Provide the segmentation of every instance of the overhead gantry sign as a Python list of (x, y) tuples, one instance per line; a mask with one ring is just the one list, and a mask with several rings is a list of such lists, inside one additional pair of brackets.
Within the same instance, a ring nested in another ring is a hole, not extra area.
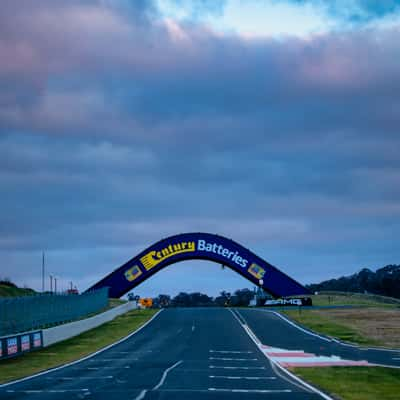
[(92, 286), (88, 291), (105, 287), (109, 287), (109, 296), (115, 298), (120, 297), (168, 265), (187, 260), (199, 259), (212, 261), (229, 267), (243, 276), (275, 297), (283, 297), (296, 295), (311, 294), (308, 290), (302, 285), (256, 255), (244, 247), (230, 239), (218, 235), (206, 233), (185, 233), (166, 238), (154, 244)]

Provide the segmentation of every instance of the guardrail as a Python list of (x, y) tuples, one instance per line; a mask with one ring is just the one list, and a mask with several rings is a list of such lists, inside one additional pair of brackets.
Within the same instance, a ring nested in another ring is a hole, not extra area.
[(108, 306), (108, 290), (105, 288), (98, 290), (85, 293), (81, 295), (40, 295), (10, 298), (0, 298), (0, 336), (18, 333), (55, 325), (78, 319), (99, 311)]

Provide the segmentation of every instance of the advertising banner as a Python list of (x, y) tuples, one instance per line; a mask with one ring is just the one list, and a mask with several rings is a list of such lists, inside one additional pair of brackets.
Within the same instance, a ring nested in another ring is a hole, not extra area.
[(36, 332), (32, 332), (15, 335), (8, 337), (4, 337), (0, 338), (0, 359), (8, 358), (17, 356), (22, 354), (42, 347), (42, 334), (41, 330)]
[(13, 337), (11, 338), (7, 338), (7, 355), (12, 355), (18, 353), (18, 346), (17, 337)]
[(25, 335), (21, 336), (21, 351), (29, 351), (30, 349), (30, 335)]
[(38, 348), (42, 347), (42, 337), (41, 332), (37, 332), (32, 334), (33, 338), (33, 346), (34, 348)]
[(298, 298), (282, 299), (266, 300), (264, 305), (267, 306), (312, 306), (312, 299), (307, 297), (308, 298)]
[(186, 233), (164, 239), (153, 245), (123, 265), (87, 290), (92, 290), (104, 287), (109, 287), (109, 296), (117, 298), (123, 295), (163, 268), (171, 264), (185, 260), (196, 259), (209, 260), (229, 267), (243, 276), (253, 283), (270, 293), (275, 297), (309, 294), (308, 290), (300, 284), (244, 247), (228, 238), (208, 233)]

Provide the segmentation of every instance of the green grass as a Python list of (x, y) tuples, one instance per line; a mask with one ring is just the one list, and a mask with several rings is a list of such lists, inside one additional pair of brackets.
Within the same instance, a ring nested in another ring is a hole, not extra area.
[(396, 307), (400, 306), (400, 303), (387, 303), (383, 296), (381, 300), (378, 296), (370, 296), (361, 294), (341, 295), (334, 295), (320, 294), (311, 296), (314, 306), (337, 306), (344, 305), (361, 306), (384, 307)]
[(34, 290), (26, 288), (20, 288), (13, 286), (2, 284), (0, 284), (0, 297), (11, 297), (26, 296), (30, 296), (36, 294)]
[(142, 325), (152, 317), (158, 310), (146, 309), (144, 310), (134, 310), (122, 315), (107, 323), (101, 326), (70, 339), (53, 345), (44, 349), (32, 352), (16, 358), (0, 361), (0, 383), (4, 383), (8, 381), (20, 378), (48, 369), (73, 361), (96, 351), (124, 337)]
[(284, 310), (282, 313), (304, 326), (309, 328), (314, 331), (345, 341), (355, 343), (362, 345), (375, 345), (377, 346), (383, 344), (376, 340), (363, 336), (350, 326), (339, 323), (328, 317), (330, 312), (326, 311), (326, 315), (323, 316), (313, 310), (302, 310), (300, 314), (298, 310)]
[(323, 368), (298, 368), (292, 369), (295, 373), (313, 385), (334, 396), (343, 400), (398, 400), (400, 397), (400, 369), (396, 369), (379, 367), (327, 367)]

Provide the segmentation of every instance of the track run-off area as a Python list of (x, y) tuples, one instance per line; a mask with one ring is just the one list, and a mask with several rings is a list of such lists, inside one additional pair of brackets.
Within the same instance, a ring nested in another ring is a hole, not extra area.
[(304, 383), (283, 368), (274, 355), (283, 355), (283, 361), (297, 360), (299, 354), (303, 353), (304, 358), (334, 356), (349, 360), (400, 367), (400, 351), (370, 349), (347, 345), (302, 329), (276, 313), (262, 310), (215, 308), (163, 309), (147, 324), (125, 340), (78, 362), (40, 374), (31, 378), (0, 386), (0, 398), (5, 400), (18, 399), (128, 399), (132, 400), (153, 399), (286, 399), (329, 399), (330, 397)]

